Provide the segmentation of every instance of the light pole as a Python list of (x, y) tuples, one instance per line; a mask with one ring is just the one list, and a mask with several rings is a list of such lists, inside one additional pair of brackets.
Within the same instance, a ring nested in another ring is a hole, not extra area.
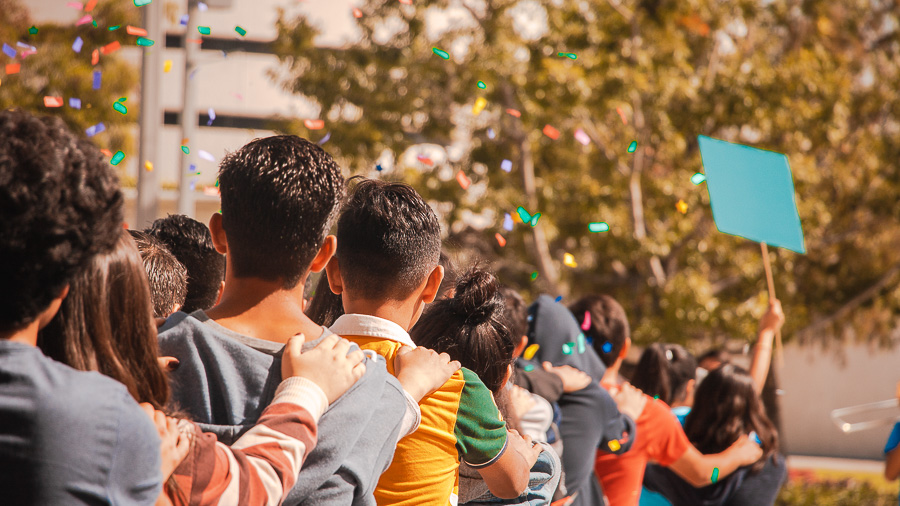
[(197, 164), (196, 150), (190, 146), (197, 146), (195, 137), (198, 119), (197, 112), (197, 89), (193, 82), (193, 74), (197, 67), (196, 59), (200, 51), (200, 44), (191, 40), (201, 39), (198, 29), (199, 0), (188, 0), (188, 15), (187, 28), (184, 41), (185, 47), (185, 64), (182, 115), (181, 113), (182, 145), (188, 147), (188, 152), (181, 155), (178, 191), (177, 212), (192, 217), (195, 213), (194, 191), (191, 187), (191, 180), (194, 176)]
[(161, 29), (161, 18), (162, 2), (158, 0), (143, 7), (144, 28), (147, 32), (147, 37), (156, 43), (152, 46), (144, 46), (142, 53), (140, 128), (137, 193), (137, 219), (136, 228), (140, 229), (148, 225), (158, 216), (159, 182), (156, 170), (151, 170), (152, 164), (157, 161), (158, 142), (157, 133), (161, 127), (160, 92), (160, 76), (162, 61), (162, 55), (165, 45), (164, 35)]

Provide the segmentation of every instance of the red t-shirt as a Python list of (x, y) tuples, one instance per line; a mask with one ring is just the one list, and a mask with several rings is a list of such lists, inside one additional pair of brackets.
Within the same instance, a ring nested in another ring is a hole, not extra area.
[(690, 445), (681, 425), (668, 406), (664, 402), (648, 396), (647, 403), (636, 423), (636, 438), (630, 450), (620, 455), (614, 455), (598, 449), (595, 464), (595, 473), (600, 481), (604, 493), (609, 500), (609, 505), (620, 506), (638, 505), (646, 464), (651, 460), (657, 462), (663, 466), (669, 466), (681, 457)]

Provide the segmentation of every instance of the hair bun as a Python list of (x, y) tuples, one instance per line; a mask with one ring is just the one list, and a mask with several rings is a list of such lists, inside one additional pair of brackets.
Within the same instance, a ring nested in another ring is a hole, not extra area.
[(500, 284), (493, 274), (480, 268), (474, 267), (461, 276), (456, 285), (455, 293), (451, 301), (455, 313), (464, 316), (468, 325), (479, 325), (488, 321), (497, 314), (498, 318), (504, 309), (504, 301), (500, 289)]

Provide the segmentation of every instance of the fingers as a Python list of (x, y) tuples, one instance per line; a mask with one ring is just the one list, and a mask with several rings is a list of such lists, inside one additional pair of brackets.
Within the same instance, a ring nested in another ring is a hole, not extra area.
[(396, 356), (401, 356), (413, 351), (413, 348), (409, 346), (405, 345), (404, 345), (396, 352)]
[(554, 368), (553, 367), (552, 363), (546, 361), (542, 363), (542, 366), (545, 371), (550, 371)]
[(459, 361), (453, 360), (448, 363), (448, 365), (453, 372), (455, 372), (461, 369), (461, 364)]
[(361, 349), (357, 349), (352, 352), (346, 355), (346, 359), (355, 366), (360, 364), (365, 361), (366, 356)]
[(285, 346), (285, 353), (291, 356), (299, 356), (302, 352), (302, 347), (305, 342), (305, 335), (301, 333), (294, 336), (289, 339)]
[(344, 339), (340, 339), (335, 345), (333, 349), (334, 354), (338, 357), (346, 357), (349, 353), (351, 345), (350, 341)]

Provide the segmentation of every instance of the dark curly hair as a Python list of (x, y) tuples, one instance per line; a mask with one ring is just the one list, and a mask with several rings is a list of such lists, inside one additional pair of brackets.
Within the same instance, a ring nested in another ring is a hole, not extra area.
[(589, 317), (590, 321), (584, 336), (591, 338), (593, 347), (604, 364), (608, 367), (615, 363), (625, 343), (630, 337), (630, 328), (624, 308), (614, 299), (607, 295), (587, 295), (571, 304), (569, 308), (581, 327)]
[(112, 249), (121, 233), (123, 219), (123, 198), (116, 175), (95, 146), (71, 133), (58, 118), (39, 118), (21, 110), (0, 111), (0, 331), (17, 330), (31, 323), (60, 293), (70, 280), (96, 253)]
[(185, 268), (160, 240), (142, 231), (128, 230), (137, 246), (149, 283), (154, 318), (165, 318), (169, 316), (175, 306), (184, 307), (187, 288), (187, 272)]
[(294, 288), (307, 273), (310, 264), (322, 245), (344, 194), (344, 181), (340, 168), (331, 156), (314, 143), (293, 135), (283, 135), (254, 140), (237, 151), (226, 156), (220, 165), (219, 176), (223, 228), (228, 241), (231, 266), (236, 277), (253, 277), (270, 280), (282, 279), (284, 288)]
[[(199, 309), (206, 310), (215, 305), (225, 273), (225, 257), (215, 249), (209, 228), (204, 224), (185, 215), (169, 215), (153, 222), (146, 232), (163, 244), (187, 272), (187, 287), (183, 300), (182, 311), (190, 313)], [(156, 289), (153, 276), (151, 275), (151, 288)]]

